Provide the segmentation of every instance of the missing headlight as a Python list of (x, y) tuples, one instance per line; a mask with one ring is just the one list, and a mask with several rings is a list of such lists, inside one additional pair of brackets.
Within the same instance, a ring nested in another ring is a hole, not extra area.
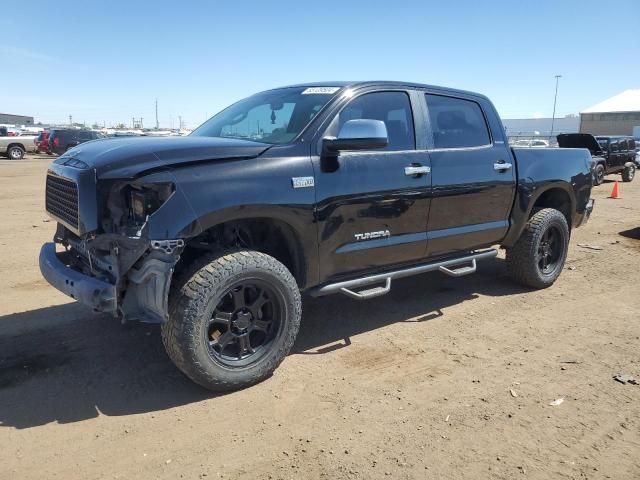
[(129, 216), (136, 225), (141, 225), (145, 222), (147, 218), (160, 208), (169, 198), (175, 190), (174, 184), (170, 183), (158, 183), (156, 184), (136, 185), (134, 184), (129, 186), (128, 198)]

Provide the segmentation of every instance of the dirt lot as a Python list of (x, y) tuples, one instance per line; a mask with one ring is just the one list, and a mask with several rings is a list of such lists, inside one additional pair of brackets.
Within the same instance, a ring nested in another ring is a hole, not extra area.
[[(553, 288), (529, 292), (507, 281), (503, 260), (481, 262), (478, 275), (456, 280), (435, 273), (395, 282), (391, 295), (362, 303), (339, 296), (304, 300), (303, 326), (295, 349), (269, 381), (243, 391), (217, 397), (188, 382), (172, 365), (163, 352), (158, 327), (139, 325), (124, 327), (110, 317), (96, 315), (49, 287), (38, 273), (37, 258), (40, 244), (52, 237), (55, 223), (47, 221), (43, 205), (44, 172), (51, 157), (31, 157), (19, 162), (0, 160), (0, 292), (0, 479), (179, 478), (369, 478), (624, 479), (640, 478), (640, 387), (613, 382), (612, 375), (625, 372), (640, 378), (640, 181), (621, 185), (622, 200), (607, 199), (612, 183), (595, 188), (596, 209), (589, 225), (574, 232), (566, 270)], [(601, 246), (602, 251), (578, 247), (578, 243)], [(550, 407), (549, 402), (562, 398), (563, 404)]]

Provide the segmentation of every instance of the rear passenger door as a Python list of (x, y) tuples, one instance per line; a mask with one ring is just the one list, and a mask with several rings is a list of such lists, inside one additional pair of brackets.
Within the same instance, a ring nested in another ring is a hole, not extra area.
[(428, 224), (428, 255), (435, 256), (489, 246), (502, 240), (507, 232), (515, 191), (516, 172), (511, 151), (504, 137), (497, 114), (489, 102), (480, 97), (451, 96), (427, 93), (425, 98), (431, 143), (430, 153), (432, 172), (432, 198)]

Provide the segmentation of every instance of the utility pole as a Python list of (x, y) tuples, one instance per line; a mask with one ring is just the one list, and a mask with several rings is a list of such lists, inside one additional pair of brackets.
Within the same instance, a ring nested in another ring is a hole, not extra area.
[(155, 104), (155, 110), (156, 126), (156, 130), (159, 129), (158, 112), (158, 100), (156, 97)]
[(72, 127), (73, 124), (72, 119), (72, 115), (69, 115), (69, 123)]
[(180, 115), (178, 116), (179, 120), (179, 130), (183, 129), (182, 128), (182, 116)]
[(550, 141), (553, 136), (554, 130), (555, 118), (557, 99), (558, 88), (559, 80), (562, 76), (563, 75), (555, 75), (556, 82), (555, 85), (555, 90), (554, 101), (552, 119), (551, 131), (550, 134), (549, 139)]

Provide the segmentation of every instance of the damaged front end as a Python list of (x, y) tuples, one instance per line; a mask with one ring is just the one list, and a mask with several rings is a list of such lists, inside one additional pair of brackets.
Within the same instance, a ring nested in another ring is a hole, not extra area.
[[(97, 311), (110, 312), (124, 321), (136, 320), (144, 322), (161, 323), (168, 319), (168, 298), (174, 269), (186, 244), (178, 227), (188, 224), (193, 215), (185, 197), (177, 189), (169, 171), (134, 180), (86, 181), (81, 172), (56, 168), (48, 172), (46, 204), (47, 212), (59, 222), (54, 241), (43, 246), (40, 257), (40, 265), (43, 275), (53, 286)], [(83, 197), (94, 199), (95, 209), (82, 209)], [(73, 182), (74, 188), (66, 187)], [(48, 180), (52, 175), (56, 181)]]

